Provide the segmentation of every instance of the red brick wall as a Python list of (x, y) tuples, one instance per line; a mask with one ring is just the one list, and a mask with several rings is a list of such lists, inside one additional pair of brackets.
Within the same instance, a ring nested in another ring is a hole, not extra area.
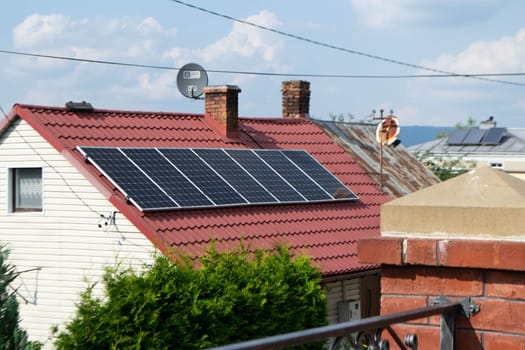
[(281, 93), (282, 91), (282, 114), (284, 118), (304, 118), (309, 115), (310, 103), (310, 82), (298, 80), (296, 81), (286, 81), (282, 82)]
[[(365, 263), (382, 264), (381, 291), (381, 314), (393, 313), (428, 306), (439, 296), (459, 301), (467, 297), (480, 306), (480, 312), (472, 316), (470, 320), (458, 315), (456, 322), (455, 349), (467, 350), (525, 349), (525, 242), (513, 242), (387, 238), (383, 237), (363, 240), (359, 242), (358, 251), (360, 261)], [(434, 316), (395, 326), (402, 336), (408, 333), (416, 333), (419, 338), (419, 349), (439, 349), (439, 316)], [(391, 349), (397, 348), (391, 340)]]
[(211, 126), (223, 136), (229, 138), (237, 138), (238, 134), (238, 95), (241, 90), (236, 86), (224, 85), (226, 86), (212, 86), (204, 88), (205, 98), (205, 117), (209, 123), (211, 121)]

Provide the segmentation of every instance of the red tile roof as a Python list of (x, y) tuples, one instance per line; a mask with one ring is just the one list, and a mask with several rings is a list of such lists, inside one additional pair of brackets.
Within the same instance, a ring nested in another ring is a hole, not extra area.
[[(219, 249), (238, 244), (242, 238), (246, 244), (256, 247), (271, 247), (277, 242), (286, 243), (298, 252), (311, 256), (314, 262), (320, 266), (325, 277), (368, 269), (372, 266), (359, 264), (356, 255), (357, 240), (364, 237), (379, 236), (379, 205), (391, 199), (378, 191), (377, 186), (355, 161), (312, 121), (301, 119), (239, 118), (240, 133), (237, 141), (225, 140), (207, 125), (203, 115), (173, 113), (117, 111), (96, 109), (92, 112), (74, 113), (61, 108), (24, 105), (15, 105), (8, 119), (22, 118), (68, 159), (133, 223), (155, 244), (165, 251), (168, 246), (199, 257), (213, 238)], [(169, 147), (305, 149), (360, 197), (360, 201), (287, 205), (274, 205), (154, 212), (144, 213), (125, 201), (122, 195), (92, 166), (83, 161), (75, 146)], [(0, 127), (0, 131), (6, 128), (5, 122)]]

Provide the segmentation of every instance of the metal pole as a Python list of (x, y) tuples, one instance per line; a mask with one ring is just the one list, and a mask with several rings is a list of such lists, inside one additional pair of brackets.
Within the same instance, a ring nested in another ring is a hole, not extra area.
[(454, 339), (455, 323), (455, 319), (456, 313), (452, 312), (448, 312), (441, 315), (440, 328), (440, 350), (454, 350)]
[(383, 134), (382, 125), (381, 127), (381, 131), (380, 144), (380, 152), (379, 175), (379, 188), (380, 192), (383, 192), (383, 181), (382, 177), (383, 165)]
[(382, 194), (383, 190), (383, 178), (382, 174), (383, 168), (383, 144), (384, 134), (383, 123), (384, 119), (383, 118), (383, 114), (384, 110), (382, 108), (380, 111), (380, 143), (379, 141), (380, 147), (380, 154), (379, 175), (379, 189)]

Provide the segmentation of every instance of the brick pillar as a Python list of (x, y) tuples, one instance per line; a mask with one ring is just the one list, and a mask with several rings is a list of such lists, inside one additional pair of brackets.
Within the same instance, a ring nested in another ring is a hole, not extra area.
[[(459, 315), (456, 320), (455, 349), (468, 350), (525, 349), (525, 241), (474, 240), (470, 239), (440, 239), (405, 237), (380, 237), (361, 240), (358, 245), (358, 255), (361, 263), (374, 264), (381, 264), (381, 315), (429, 306), (438, 296), (444, 296), (453, 301), (458, 301), (471, 296), (473, 302), (480, 305), (480, 311), (469, 320)], [(393, 327), (403, 336), (408, 333), (416, 333), (419, 338), (419, 349), (437, 349), (439, 342), (439, 317), (428, 317)], [(398, 349), (391, 340), (391, 349)]]
[(203, 93), (205, 94), (205, 117), (207, 122), (222, 136), (228, 138), (238, 138), (238, 94), (242, 91), (238, 86), (230, 85), (224, 85), (222, 86), (210, 86), (203, 89)]
[(310, 82), (297, 80), (297, 81), (283, 81), (281, 90), (282, 94), (282, 114), (284, 118), (305, 118), (309, 117), (310, 101)]

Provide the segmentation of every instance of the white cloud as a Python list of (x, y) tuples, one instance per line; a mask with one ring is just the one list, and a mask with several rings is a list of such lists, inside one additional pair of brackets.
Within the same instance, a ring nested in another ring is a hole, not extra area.
[(65, 30), (70, 24), (70, 20), (65, 16), (58, 14), (45, 15), (33, 14), (25, 19), (23, 22), (16, 26), (13, 32), (13, 40), (16, 47), (27, 47), (48, 45), (53, 43), (60, 39), (64, 34)]
[(461, 52), (457, 54), (443, 54), (431, 61), (424, 62), (423, 65), (439, 69), (456, 73), (492, 73), (515, 72), (521, 72), (525, 71), (525, 60), (522, 59), (525, 57), (525, 28), (517, 31), (515, 35), (503, 37), (497, 40), (489, 41), (482, 41), (474, 42)]
[[(276, 35), (239, 22), (235, 22), (231, 31), (224, 37), (219, 39), (205, 47), (197, 49), (191, 49), (178, 47), (170, 49), (163, 56), (174, 61), (174, 65), (179, 67), (186, 63), (195, 61), (201, 63), (205, 66), (210, 65), (220, 68), (235, 66), (239, 70), (263, 70), (286, 71), (287, 67), (279, 63), (279, 56), (284, 46), (283, 40)], [(257, 14), (246, 18), (244, 20), (267, 27), (275, 28), (281, 25), (276, 15), (268, 11), (264, 10)], [(231, 84), (240, 84), (251, 78), (245, 75), (237, 75), (229, 78)]]
[[(234, 23), (230, 32), (206, 46), (194, 49), (174, 45), (177, 28), (166, 28), (154, 17), (133, 18), (129, 17), (113, 18), (73, 18), (58, 14), (34, 14), (26, 18), (15, 27), (12, 34), (14, 47), (22, 51), (83, 59), (127, 62), (180, 67), (186, 63), (194, 61), (203, 64), (205, 68), (229, 68), (233, 66), (240, 70), (284, 70), (279, 64), (279, 57), (285, 42), (276, 35), (239, 23)], [(152, 70), (40, 58), (12, 56), (8, 65), (1, 68), (5, 74), (31, 83), (24, 92), (25, 98), (31, 98), (30, 103), (60, 104), (77, 96), (84, 100), (89, 99), (111, 105), (116, 100), (145, 105), (161, 100), (172, 100), (179, 97), (176, 85), (177, 70)], [(276, 15), (268, 11), (262, 11), (245, 19), (264, 26), (275, 28), (281, 25)], [(229, 84), (241, 84), (251, 78), (244, 75), (231, 76), (227, 77)]]
[[(432, 106), (438, 106), (439, 110), (424, 111), (426, 115), (433, 115), (442, 114), (438, 119), (424, 119), (425, 124), (446, 125), (453, 125), (462, 119), (471, 116), (481, 120), (491, 115), (501, 116), (508, 122), (511, 117), (507, 114), (516, 112), (508, 109), (510, 105), (519, 110), (523, 104), (523, 100), (516, 87), (499, 83), (467, 78), (440, 78), (412, 80), (408, 82), (407, 95), (421, 105)], [(431, 67), (439, 70), (461, 74), (521, 72), (525, 71), (525, 27), (512, 35), (493, 40), (488, 40), (473, 42), (460, 52), (454, 53), (444, 53), (431, 60), (420, 62), (422, 66)], [(486, 77), (490, 79), (524, 82), (522, 77)], [(420, 74), (427, 74), (427, 71), (419, 71)]]
[[(149, 55), (152, 50), (162, 50), (166, 42), (175, 35), (176, 29), (164, 29), (158, 21), (151, 17), (143, 18), (135, 18), (127, 17), (110, 19), (98, 18), (87, 18), (75, 20), (60, 14), (43, 15), (39, 14), (32, 14), (13, 29), (13, 43), (16, 48), (30, 49), (51, 52), (59, 51), (65, 53), (69, 52), (73, 54), (89, 52), (92, 59), (105, 57), (105, 59), (119, 57), (133, 58)], [(73, 56), (77, 58), (86, 58), (79, 56)]]
[[(241, 58), (247, 60), (252, 59), (261, 60), (270, 64), (276, 61), (280, 51), (283, 47), (283, 41), (274, 34), (262, 30), (239, 22), (235, 22), (232, 31), (224, 37), (205, 47), (200, 49), (173, 48), (164, 55), (178, 62), (182, 62), (192, 60), (197, 60), (206, 63), (212, 62), (216, 65), (237, 58)], [(244, 19), (247, 21), (267, 27), (274, 28), (280, 26), (281, 24), (276, 15), (268, 11), (263, 10), (257, 14)]]
[(504, 0), (500, 1), (484, 0), (352, 0), (352, 4), (357, 14), (365, 25), (379, 28), (406, 27), (416, 25), (463, 25), (467, 23), (472, 23), (484, 21), (494, 15), (508, 3), (516, 0)]
[[(406, 97), (419, 107), (421, 112), (419, 125), (447, 125), (452, 126), (459, 122), (463, 122), (469, 115), (477, 120), (482, 120), (494, 115), (502, 126), (511, 127), (523, 127), (522, 115), (525, 110), (525, 100), (520, 92), (523, 87), (475, 79), (459, 78), (447, 78), (413, 79), (406, 82)], [(497, 79), (524, 83), (523, 77), (493, 77)], [(438, 68), (450, 70), (458, 66), (450, 64)], [(471, 71), (479, 72), (474, 67)]]

